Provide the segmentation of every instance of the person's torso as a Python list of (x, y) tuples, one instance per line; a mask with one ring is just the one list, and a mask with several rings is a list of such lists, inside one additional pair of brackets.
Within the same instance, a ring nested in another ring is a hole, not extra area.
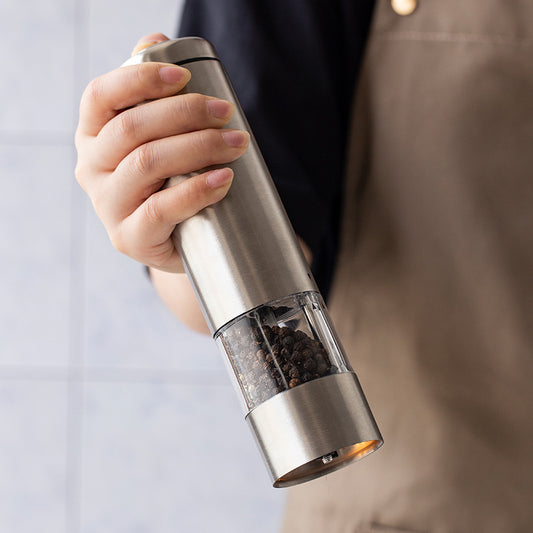
[[(286, 531), (362, 532), (371, 531), (407, 531), (439, 533), (519, 533), (533, 529), (533, 1), (419, 0), (417, 9), (409, 16), (396, 14), (389, 1), (378, 2), (357, 97), (342, 250), (331, 302), (334, 320), (384, 436), (385, 446), (374, 455), (325, 479), (302, 486), (291, 493)], [(290, 506), (302, 508), (298, 523)], [(316, 506), (307, 510), (306, 498)]]

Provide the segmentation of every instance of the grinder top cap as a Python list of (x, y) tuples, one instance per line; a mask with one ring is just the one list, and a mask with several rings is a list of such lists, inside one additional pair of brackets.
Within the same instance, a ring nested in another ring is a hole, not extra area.
[(126, 61), (122, 66), (127, 66), (150, 61), (172, 63), (178, 65), (202, 59), (218, 59), (215, 49), (209, 42), (201, 38), (195, 37), (185, 37), (170, 41), (165, 41), (149, 47), (136, 54)]

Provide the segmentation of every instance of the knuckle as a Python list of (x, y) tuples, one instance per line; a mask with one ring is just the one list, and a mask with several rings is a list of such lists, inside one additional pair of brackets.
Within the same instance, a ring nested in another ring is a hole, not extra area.
[(195, 93), (188, 93), (190, 94), (179, 95), (175, 97), (176, 104), (173, 108), (174, 117), (173, 117), (176, 122), (182, 124), (185, 129), (193, 131), (209, 125), (209, 116), (206, 104), (207, 97), (201, 94)]
[(84, 165), (79, 161), (76, 164), (74, 172), (75, 178), (78, 183), (83, 187), (86, 180), (85, 180), (87, 173), (86, 166)]
[(93, 189), (92, 185), (101, 173), (95, 165), (95, 160), (91, 143), (85, 141), (77, 148), (77, 158), (74, 169), (74, 176), (76, 180), (85, 192), (89, 193), (89, 185)]
[(147, 175), (151, 173), (154, 168), (156, 168), (158, 161), (157, 151), (153, 143), (146, 143), (137, 148), (133, 153), (133, 169), (136, 174)]
[(115, 228), (108, 230), (108, 235), (111, 243), (114, 248), (121, 253), (128, 255), (128, 247), (123, 237), (122, 230), (121, 232), (120, 227), (115, 227)]
[(177, 95), (174, 100), (174, 105), (170, 108), (173, 115), (173, 119), (176, 124), (179, 124), (186, 130), (192, 129), (198, 126), (199, 121), (198, 118), (198, 111), (199, 109), (196, 96), (198, 96), (194, 94)]
[(188, 114), (192, 119), (200, 115), (203, 117), (207, 116), (206, 102), (206, 98), (204, 95), (196, 93), (191, 93), (186, 95), (182, 101), (185, 109)]
[(202, 204), (206, 193), (205, 179), (199, 179), (196, 177), (188, 179), (181, 183), (179, 191), (182, 203), (185, 208), (184, 216), (191, 216), (191, 212), (195, 212), (200, 209), (199, 204)]
[(195, 115), (194, 95), (184, 95), (182, 98), (178, 97), (179, 99), (180, 106), (178, 106), (177, 111), (178, 118), (184, 119), (186, 122), (190, 123)]
[(94, 174), (93, 170), (90, 165), (89, 165), (81, 159), (78, 159), (74, 171), (74, 175), (77, 182), (86, 193), (89, 194), (92, 192), (93, 187), (90, 187)]
[(219, 135), (213, 130), (208, 129), (199, 132), (194, 137), (194, 147), (197, 152), (202, 155), (205, 160), (210, 161), (214, 156), (217, 148), (221, 144), (218, 139)]
[(135, 65), (132, 68), (133, 75), (137, 77), (139, 81), (143, 81), (145, 78), (145, 71), (147, 67), (144, 63), (139, 63)]
[(74, 145), (77, 151), (79, 152), (82, 146), (83, 142), (83, 135), (82, 135), (80, 126), (79, 124), (75, 131), (74, 140)]
[(152, 195), (144, 202), (144, 214), (147, 221), (152, 225), (157, 225), (164, 221), (164, 219), (161, 208), (161, 204), (157, 195)]
[(114, 130), (113, 137), (118, 138), (128, 138), (132, 137), (136, 129), (136, 124), (135, 115), (132, 111), (134, 110), (128, 110), (119, 114), (114, 120)]
[(203, 161), (203, 165), (210, 165), (221, 161), (227, 159), (227, 147), (222, 138), (220, 130), (209, 129), (203, 131), (198, 135), (197, 142), (197, 151), (201, 154)]
[(98, 100), (102, 97), (104, 89), (103, 88), (102, 77), (98, 77), (90, 81), (82, 95), (81, 106)]
[(145, 63), (141, 63), (136, 65), (132, 66), (131, 73), (133, 83), (143, 87), (151, 84), (147, 79), (147, 69), (151, 70), (149, 65)]
[(133, 78), (133, 82), (147, 91), (152, 91), (160, 85), (161, 85), (161, 80), (159, 76), (159, 66), (152, 63), (139, 63), (141, 64), (133, 65), (131, 73)]

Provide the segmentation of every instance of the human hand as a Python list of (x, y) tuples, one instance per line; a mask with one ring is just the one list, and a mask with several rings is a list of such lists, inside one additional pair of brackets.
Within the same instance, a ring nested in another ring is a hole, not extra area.
[[(183, 266), (171, 238), (175, 226), (204, 208), (221, 200), (229, 190), (233, 176), (232, 169), (222, 168), (202, 173), (167, 189), (161, 189), (167, 177), (198, 171), (213, 164), (223, 165), (236, 159), (246, 151), (249, 141), (248, 132), (223, 128), (229, 121), (235, 109), (232, 103), (198, 94), (177, 94), (189, 81), (190, 73), (182, 67), (161, 63), (145, 63), (116, 69), (93, 80), (85, 90), (81, 99), (79, 121), (75, 138), (78, 155), (76, 178), (91, 200), (97, 214), (102, 221), (115, 248), (130, 257), (153, 268), (168, 272), (183, 272)], [(152, 34), (141, 39), (134, 52), (168, 38), (160, 34)]]

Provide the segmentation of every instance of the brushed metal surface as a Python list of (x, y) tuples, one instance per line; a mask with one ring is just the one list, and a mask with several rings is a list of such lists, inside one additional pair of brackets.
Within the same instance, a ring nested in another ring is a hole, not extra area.
[[(234, 170), (234, 180), (228, 195), (216, 205), (209, 207), (177, 226), (173, 237), (212, 333), (234, 318), (264, 303), (300, 292), (318, 290), (262, 156), (222, 64), (216, 58), (214, 50), (206, 41), (195, 38), (185, 38), (156, 45), (138, 54), (124, 64), (132, 64), (154, 60), (174, 63), (192, 60), (184, 66), (192, 72), (191, 80), (183, 92), (200, 93), (232, 101), (238, 108), (227, 127), (247, 130), (251, 135), (250, 146), (244, 155), (228, 166)], [(176, 176), (169, 179), (166, 186), (175, 185), (189, 176)]]
[(271, 475), (275, 487), (290, 486), (313, 479), (338, 469), (378, 449), (384, 442), (354, 372), (346, 372), (314, 380), (277, 395), (255, 408), (246, 417)]
[(218, 57), (214, 48), (208, 41), (197, 37), (187, 37), (174, 40), (167, 41), (153, 45), (133, 56), (124, 62), (122, 66), (132, 65), (150, 61), (159, 62), (164, 62), (177, 64), (186, 62), (200, 58), (213, 58), (217, 59)]

